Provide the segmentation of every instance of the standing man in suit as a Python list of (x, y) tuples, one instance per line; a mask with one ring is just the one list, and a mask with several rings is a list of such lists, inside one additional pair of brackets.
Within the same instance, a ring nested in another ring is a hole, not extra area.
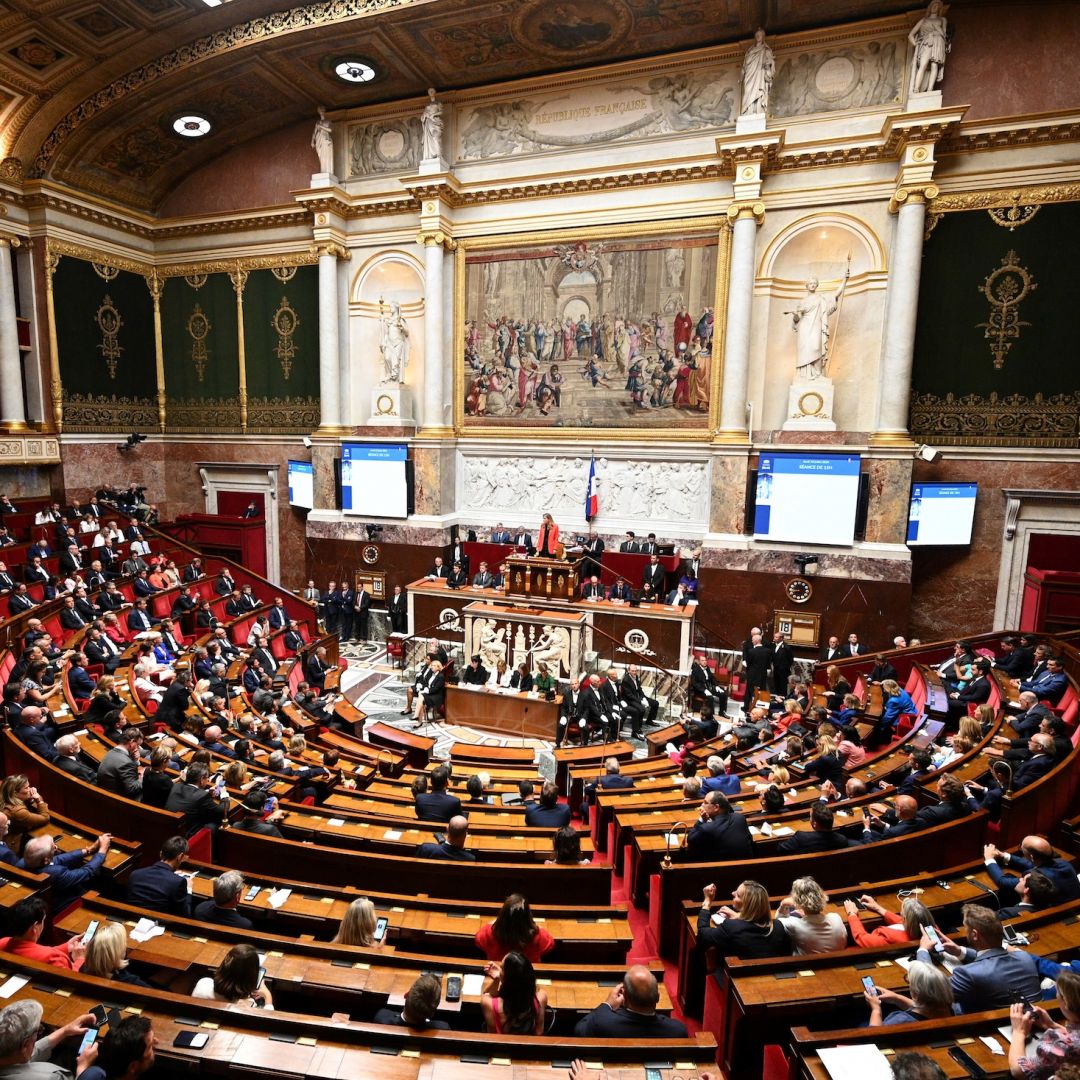
[(511, 542), (517, 547), (525, 549), (527, 551), (532, 551), (532, 543), (531, 536), (524, 527), (520, 527), (515, 531)]
[(452, 545), (450, 557), (450, 564), (459, 563), (463, 571), (468, 575), (469, 565), (469, 560), (464, 550), (464, 545), (456, 536)]
[(278, 596), (274, 598), (274, 603), (268, 613), (268, 620), (270, 625), (273, 630), (279, 630), (285, 628), (288, 624), (288, 616), (282, 597)]
[(355, 606), (356, 593), (348, 582), (342, 582), (340, 592), (340, 612), (339, 635), (341, 641), (348, 641), (354, 637)]
[(867, 646), (859, 643), (857, 634), (852, 633), (848, 635), (846, 650), (846, 655), (850, 657), (855, 657), (861, 655), (865, 655), (868, 651)]
[(305, 672), (307, 680), (312, 686), (318, 688), (321, 692), (324, 688), (326, 675), (329, 669), (329, 665), (326, 659), (326, 650), (324, 646), (318, 646), (309, 657), (305, 666)]
[(640, 549), (633, 531), (627, 531), (624, 540), (620, 545), (619, 549), (621, 553), (639, 553)]
[(639, 551), (643, 554), (658, 554), (659, 550), (659, 546), (657, 542), (655, 533), (649, 533), (647, 539), (643, 542), (639, 544)]
[(649, 585), (656, 596), (665, 596), (666, 571), (660, 563), (657, 556), (654, 554), (650, 556), (649, 564), (644, 568), (642, 586)]
[(773, 659), (773, 650), (762, 642), (761, 634), (755, 634), (751, 637), (749, 650), (745, 653), (745, 672), (746, 686), (744, 700), (744, 709), (748, 711), (754, 705), (756, 690), (768, 688), (767, 678), (769, 669)]
[(498, 523), (495, 528), (491, 533), (490, 542), (497, 544), (507, 544), (511, 542), (511, 534), (502, 523)]
[(388, 605), (392, 633), (407, 634), (408, 609), (407, 598), (400, 585), (395, 585), (393, 593)]
[(601, 557), (605, 547), (604, 541), (595, 534), (595, 530), (591, 526), (584, 547), (586, 556), (582, 564), (582, 576), (601, 575)]
[(324, 623), (327, 633), (337, 633), (341, 619), (341, 604), (342, 594), (335, 581), (331, 580), (328, 584), (327, 592), (322, 596), (322, 603), (324, 614)]
[(794, 660), (793, 652), (783, 633), (778, 631), (773, 635), (772, 656), (771, 660), (772, 668), (772, 689), (774, 694), (785, 699), (788, 695), (788, 683)]
[(365, 641), (369, 638), (369, 613), (371, 606), (371, 595), (361, 582), (360, 588), (354, 593), (353, 614), (354, 612), (353, 633), (354, 639)]

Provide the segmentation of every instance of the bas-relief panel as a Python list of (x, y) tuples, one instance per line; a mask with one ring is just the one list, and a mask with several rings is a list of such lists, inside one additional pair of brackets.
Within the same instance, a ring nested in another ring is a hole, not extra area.
[(349, 178), (371, 175), (412, 170), (419, 166), (422, 150), (421, 124), (418, 117), (409, 117), (350, 126), (346, 137), (349, 154)]
[(646, 74), (630, 79), (578, 87), (533, 97), (463, 108), (458, 115), (458, 160), (462, 162), (502, 157), (521, 153), (582, 146), (721, 127), (734, 122), (738, 67), (727, 66), (670, 74)]
[(473, 432), (513, 426), (546, 429), (650, 428), (703, 432), (707, 426), (711, 394), (713, 329), (717, 282), (717, 239), (714, 231), (687, 233), (557, 241), (468, 250), (465, 254), (462, 354), (458, 357), (464, 429)]
[[(576, 527), (583, 521), (590, 457), (533, 457), (468, 455), (458, 456), (458, 514), (485, 514), (480, 520), (491, 520), (492, 512), (501, 515), (508, 524), (523, 523), (532, 527), (546, 511), (565, 527)], [(702, 461), (616, 460), (598, 456), (595, 460), (600, 512), (595, 525), (602, 530), (621, 522), (636, 530), (648, 524), (668, 523), (675, 528), (704, 531), (708, 522), (708, 462)]]

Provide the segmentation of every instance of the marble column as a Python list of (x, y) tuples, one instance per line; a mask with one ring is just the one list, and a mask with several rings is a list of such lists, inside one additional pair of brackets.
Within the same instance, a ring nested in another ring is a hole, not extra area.
[(877, 426), (870, 443), (878, 445), (910, 445), (912, 441), (908, 431), (908, 419), (927, 198), (934, 198), (938, 189), (932, 185), (922, 190), (900, 189), (892, 199), (898, 214), (891, 254), (880, 370)]
[(320, 385), (320, 430), (330, 433), (338, 432), (341, 426), (339, 301), (338, 286), (338, 252), (332, 247), (324, 246), (319, 249), (318, 267), (319, 279), (319, 363)]
[(445, 357), (443, 344), (444, 296), (443, 276), (444, 254), (442, 233), (423, 233), (425, 273), (424, 391), (423, 400), (422, 427), (425, 432), (437, 432), (444, 428), (444, 371)]
[(720, 412), (718, 437), (723, 441), (742, 442), (748, 440), (746, 405), (749, 370), (752, 302), (755, 276), (754, 269), (757, 228), (764, 216), (764, 207), (759, 204), (731, 205), (728, 215), (734, 218), (731, 253)]
[(17, 314), (11, 259), (12, 248), (18, 246), (19, 240), (0, 237), (0, 426), (9, 431), (26, 430), (26, 415), (23, 397), (23, 380), (21, 356), (19, 345)]

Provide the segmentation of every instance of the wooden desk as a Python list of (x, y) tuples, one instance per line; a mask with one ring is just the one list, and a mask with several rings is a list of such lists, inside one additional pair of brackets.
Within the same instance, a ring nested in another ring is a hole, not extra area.
[(506, 736), (549, 739), (554, 737), (561, 698), (551, 701), (512, 691), (502, 691), (485, 688), (470, 689), (451, 685), (446, 688), (446, 719), (448, 723), (454, 723)]

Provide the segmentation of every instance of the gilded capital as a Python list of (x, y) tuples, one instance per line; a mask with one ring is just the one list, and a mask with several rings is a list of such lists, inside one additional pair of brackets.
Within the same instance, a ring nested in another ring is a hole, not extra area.
[(765, 215), (765, 207), (762, 201), (737, 201), (730, 203), (726, 212), (729, 219), (733, 222), (746, 218), (753, 218), (759, 226), (763, 223)]
[(440, 246), (444, 247), (449, 251), (455, 251), (458, 245), (454, 239), (441, 230), (421, 230), (417, 235), (417, 243), (421, 246)]
[(344, 261), (349, 261), (351, 258), (351, 252), (341, 244), (331, 241), (320, 241), (313, 245), (312, 249), (318, 256), (331, 255)]
[(890, 213), (897, 213), (902, 205), (906, 204), (927, 203), (932, 202), (940, 193), (939, 187), (932, 183), (917, 185), (905, 185), (897, 188), (890, 200), (889, 209)]
[(13, 248), (17, 248), (21, 246), (22, 242), (19, 237), (12, 235), (0, 234), (0, 246), (7, 246)]

